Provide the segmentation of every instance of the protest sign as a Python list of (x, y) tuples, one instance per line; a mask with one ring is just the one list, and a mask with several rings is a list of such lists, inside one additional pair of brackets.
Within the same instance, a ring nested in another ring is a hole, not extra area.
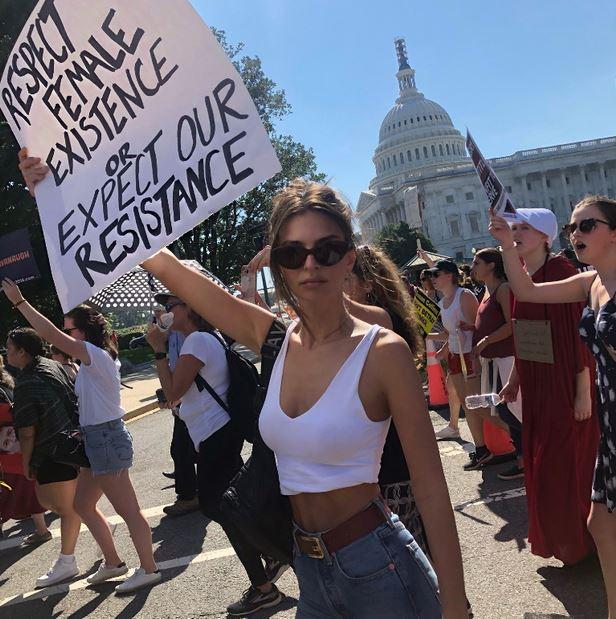
[(39, 0), (8, 58), (0, 84), (0, 108), (19, 142), (51, 169), (46, 179), (37, 186), (36, 197), (58, 296), (65, 311), (86, 299), (226, 205), (281, 170), (276, 155), (249, 94), (240, 77), (211, 32), (187, 0), (87, 0)]
[(467, 129), (466, 147), (490, 202), (490, 206), (496, 214), (509, 219), (515, 218), (516, 212), (511, 200), (503, 185), (496, 175), (489, 163), (484, 157), (477, 146), (469, 131)]
[(21, 283), (35, 279), (40, 276), (36, 262), (33, 255), (29, 237), (28, 230), (24, 228), (2, 236), (0, 239), (0, 281), (5, 278), (9, 278), (17, 283)]
[(430, 333), (440, 315), (440, 309), (437, 303), (434, 301), (420, 289), (416, 287), (413, 302), (417, 320), (425, 335), (426, 334)]

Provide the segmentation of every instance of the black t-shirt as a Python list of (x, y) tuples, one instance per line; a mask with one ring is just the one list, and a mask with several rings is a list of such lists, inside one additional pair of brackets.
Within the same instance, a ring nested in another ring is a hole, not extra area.
[(57, 434), (72, 427), (71, 417), (74, 411), (71, 398), (75, 401), (74, 388), (65, 372), (59, 363), (42, 357), (35, 357), (32, 363), (21, 371), (15, 380), (13, 413), (15, 429), (31, 426), (35, 428), (35, 439), (31, 462), (32, 466), (36, 468), (44, 458), (49, 448), (54, 444)]

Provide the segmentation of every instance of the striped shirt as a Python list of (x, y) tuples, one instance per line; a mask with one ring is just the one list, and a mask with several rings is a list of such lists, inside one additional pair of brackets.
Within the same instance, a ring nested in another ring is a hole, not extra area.
[(35, 468), (44, 459), (59, 432), (73, 427), (71, 419), (75, 411), (76, 399), (73, 386), (59, 363), (42, 357), (35, 357), (31, 364), (22, 370), (15, 381), (13, 414), (15, 429), (35, 427), (34, 447), (30, 464)]

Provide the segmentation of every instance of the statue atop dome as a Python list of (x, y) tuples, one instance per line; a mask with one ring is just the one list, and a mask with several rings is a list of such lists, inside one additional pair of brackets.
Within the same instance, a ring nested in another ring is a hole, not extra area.
[(409, 69), (411, 68), (408, 62), (408, 57), (405, 39), (401, 37), (395, 39), (395, 46), (398, 60), (399, 70), (401, 71), (404, 69)]
[(400, 37), (394, 40), (398, 63), (398, 71), (396, 75), (398, 80), (401, 97), (417, 94), (415, 80), (415, 71), (409, 66), (406, 44), (404, 38)]

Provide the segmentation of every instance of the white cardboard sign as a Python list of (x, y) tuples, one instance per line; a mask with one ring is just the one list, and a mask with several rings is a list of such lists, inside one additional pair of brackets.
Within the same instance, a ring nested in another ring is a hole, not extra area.
[(37, 186), (36, 197), (57, 292), (64, 311), (74, 307), (244, 193), (280, 171), (280, 165), (254, 105), (240, 77), (211, 32), (187, 0), (40, 0), (22, 31), (8, 59), (0, 84), (0, 108), (21, 145), (27, 147), (31, 156), (39, 156), (52, 172)]
[(510, 197), (502, 183), (496, 175), (489, 162), (482, 154), (468, 130), (467, 129), (466, 146), (467, 150), (486, 193), (491, 207), (496, 214), (509, 219), (516, 219), (516, 211)]

